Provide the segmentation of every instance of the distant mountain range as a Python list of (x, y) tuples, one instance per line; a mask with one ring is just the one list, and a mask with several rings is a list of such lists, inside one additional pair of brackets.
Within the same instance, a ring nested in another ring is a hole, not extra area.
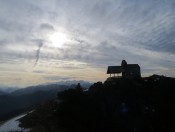
[(79, 82), (83, 88), (89, 88), (93, 83), (88, 82), (83, 80), (72, 80), (70, 81), (65, 81), (50, 83), (42, 84), (35, 86), (31, 86), (23, 88), (11, 87), (0, 87), (0, 95), (5, 94), (11, 94), (15, 95), (22, 94), (29, 94), (37, 91), (41, 91), (56, 90), (58, 88), (58, 91), (62, 90), (60, 88), (59, 90), (60, 86), (65, 87), (65, 86), (71, 88), (75, 87)]
[(46, 84), (51, 84), (64, 85), (72, 87), (70, 86), (74, 85), (77, 85), (79, 82), (83, 88), (89, 88), (93, 83), (88, 82), (83, 80), (71, 80), (69, 81), (64, 81), (53, 83), (48, 83)]
[(4, 92), (0, 91), (0, 95), (3, 95), (7, 93)]
[(0, 88), (0, 121), (5, 120), (14, 116), (20, 113), (33, 109), (36, 105), (48, 100), (55, 99), (57, 95), (58, 92), (71, 88), (75, 88), (75, 86), (79, 83), (80, 83), (82, 87), (87, 88), (91, 85), (91, 83), (83, 81), (77, 81), (73, 80), (75, 81), (70, 81), (51, 83), (45, 84), (23, 88), (10, 88), (4, 89), (6, 88)]
[(7, 93), (5, 94), (10, 93), (19, 89), (20, 88), (14, 87), (10, 87), (0, 86), (0, 94), (2, 92), (3, 93)]

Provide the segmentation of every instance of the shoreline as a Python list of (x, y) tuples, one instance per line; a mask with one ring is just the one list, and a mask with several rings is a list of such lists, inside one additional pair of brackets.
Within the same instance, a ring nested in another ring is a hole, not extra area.
[(2, 121), (0, 121), (0, 126), (6, 122), (13, 119), (13, 118), (17, 117), (21, 115), (27, 114), (33, 112), (35, 110), (29, 110), (31, 111), (23, 112), (12, 117)]
[(1, 121), (0, 124), (0, 131), (8, 131), (6, 130), (11, 131), (21, 130), (24, 131), (29, 131), (29, 129), (27, 129), (19, 127), (20, 121), (18, 120), (25, 116), (29, 113), (33, 112), (35, 110), (31, 110), (33, 111), (24, 112), (13, 117), (5, 121)]

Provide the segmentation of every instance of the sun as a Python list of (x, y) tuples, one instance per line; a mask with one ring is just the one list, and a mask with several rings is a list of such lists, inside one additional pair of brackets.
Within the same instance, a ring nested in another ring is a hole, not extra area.
[(67, 41), (67, 37), (65, 33), (57, 32), (51, 35), (50, 36), (50, 40), (52, 44), (53, 47), (61, 48), (65, 43)]

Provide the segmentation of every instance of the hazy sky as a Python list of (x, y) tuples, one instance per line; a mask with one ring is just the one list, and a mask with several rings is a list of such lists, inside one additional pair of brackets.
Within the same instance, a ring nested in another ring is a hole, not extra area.
[(0, 0), (0, 86), (21, 86), (35, 85), (48, 82), (56, 82), (64, 80), (76, 80), (99, 81), (104, 81), (108, 75), (106, 75), (106, 70), (108, 65), (120, 65), (123, 58), (129, 63), (138, 63), (141, 67), (142, 76), (148, 76), (153, 74), (157, 74), (175, 77), (175, 0)]

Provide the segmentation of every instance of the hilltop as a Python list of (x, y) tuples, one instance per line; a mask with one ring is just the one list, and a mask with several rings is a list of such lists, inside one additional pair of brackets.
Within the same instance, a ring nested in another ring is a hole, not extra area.
[(21, 122), (20, 127), (31, 128), (31, 131), (42, 131), (47, 132), (51, 131), (54, 132), (58, 131), (63, 132), (70, 132), (74, 131), (81, 132), (100, 132), (105, 131), (112, 132), (116, 131), (123, 132), (157, 132), (174, 131), (174, 126), (172, 121), (174, 118), (174, 111), (175, 95), (174, 97), (175, 89), (175, 79), (163, 76), (155, 75), (146, 78), (134, 79), (130, 79), (118, 78), (112, 81), (98, 82), (93, 84), (88, 90), (84, 91), (79, 83), (74, 89), (69, 89), (58, 93), (57, 99), (45, 103), (36, 108), (35, 111), (29, 114), (20, 120)]

